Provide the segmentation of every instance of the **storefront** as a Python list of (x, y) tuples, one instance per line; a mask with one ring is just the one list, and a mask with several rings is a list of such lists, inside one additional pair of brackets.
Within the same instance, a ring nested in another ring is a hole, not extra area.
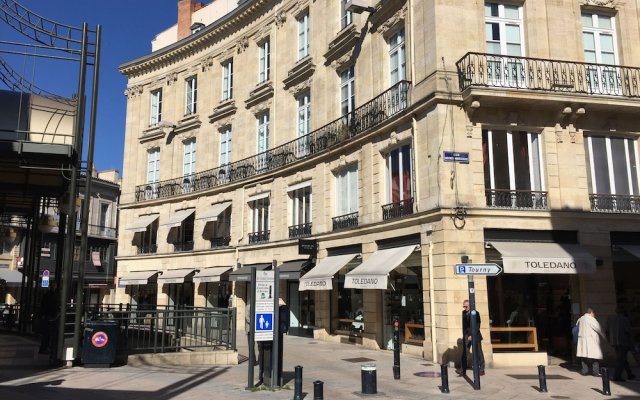
[(313, 266), (310, 259), (302, 259), (287, 261), (277, 267), (279, 271), (279, 277), (286, 287), (282, 297), (285, 299), (285, 303), (289, 306), (289, 323), (289, 334), (298, 336), (313, 337), (313, 329), (315, 321), (315, 308), (314, 297), (310, 291), (300, 291), (300, 277)]
[(156, 308), (157, 300), (157, 280), (159, 272), (154, 270), (148, 271), (134, 271), (124, 274), (118, 281), (118, 285), (126, 287), (125, 291), (129, 296), (132, 309), (133, 308)]
[(196, 272), (196, 269), (174, 269), (163, 271), (162, 273), (158, 278), (158, 285), (162, 288), (162, 292), (167, 295), (167, 307), (171, 309), (182, 309), (189, 308), (194, 306), (194, 290), (193, 277)]
[[(264, 270), (269, 270), (273, 268), (273, 262), (267, 263), (245, 264), (243, 266), (234, 271), (229, 274), (229, 280), (236, 283), (233, 291), (237, 300), (234, 302), (234, 306), (239, 309), (238, 320), (238, 325), (244, 327), (244, 321), (243, 317), (246, 310), (245, 306), (251, 303), (252, 290), (251, 281), (251, 272), (254, 267), (257, 271)], [(243, 303), (245, 307), (241, 307), (239, 303)]]
[(640, 341), (640, 280), (637, 272), (640, 265), (640, 233), (636, 232), (611, 232), (612, 257), (616, 294), (616, 305), (627, 313), (630, 320), (635, 341)]
[(229, 265), (222, 267), (216, 267), (204, 268), (200, 270), (194, 275), (193, 280), (194, 284), (198, 286), (198, 294), (205, 298), (205, 307), (210, 308), (228, 308), (230, 305), (230, 300), (232, 292), (232, 286), (229, 280), (229, 274), (232, 269)]

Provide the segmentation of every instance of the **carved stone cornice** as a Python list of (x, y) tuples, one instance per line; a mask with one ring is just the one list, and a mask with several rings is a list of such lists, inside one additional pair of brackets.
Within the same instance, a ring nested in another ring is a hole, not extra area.
[(389, 17), (383, 20), (379, 21), (380, 23), (372, 26), (372, 31), (374, 30), (380, 33), (385, 37), (396, 31), (395, 30), (400, 26), (403, 26), (405, 22), (407, 14), (407, 7), (405, 6), (398, 10)]
[(351, 61), (354, 55), (353, 50), (361, 35), (354, 24), (351, 24), (340, 32), (336, 38), (330, 42), (328, 50), (324, 55), (325, 61), (325, 65), (330, 65), (337, 70), (342, 68)]
[(278, 29), (285, 25), (287, 15), (285, 11), (281, 10), (276, 13), (274, 17), (275, 24)]
[(234, 115), (230, 115), (226, 118), (224, 118), (216, 120), (213, 124), (213, 126), (216, 131), (220, 131), (222, 128), (233, 125), (234, 117)]
[(218, 62), (221, 64), (227, 61), (232, 58), (235, 51), (235, 47), (232, 47), (222, 52), (217, 58)]
[(235, 114), (237, 108), (235, 104), (235, 100), (232, 99), (221, 103), (216, 107), (214, 109), (211, 115), (208, 116), (210, 124), (222, 119), (227, 118)]
[(126, 88), (124, 92), (125, 96), (128, 98), (133, 98), (142, 94), (143, 92), (143, 86), (141, 85), (134, 85), (136, 86), (131, 86)]
[(261, 103), (263, 103), (274, 96), (274, 90), (272, 81), (266, 81), (261, 83), (253, 90), (249, 94), (249, 98), (245, 102), (246, 108), (250, 109)]
[(206, 57), (201, 61), (201, 64), (202, 72), (205, 72), (212, 68), (215, 61), (215, 60), (214, 56), (211, 55)]
[(303, 83), (305, 83), (307, 88), (309, 87), (310, 81), (316, 67), (311, 56), (308, 56), (297, 62), (289, 71), (287, 78), (283, 79), (284, 88), (294, 94), (299, 93), (300, 89), (291, 90)]
[(198, 128), (201, 126), (201, 122), (197, 114), (191, 114), (179, 120), (177, 125), (174, 130), (176, 134), (184, 132), (188, 130)]
[(618, 9), (624, 5), (625, 1), (623, 0), (579, 0), (580, 6), (586, 6), (605, 7), (607, 8)]
[(239, 39), (236, 44), (236, 52), (239, 54), (243, 53), (248, 47), (249, 45), (249, 38), (245, 36)]
[(390, 0), (381, 2), (380, 7), (377, 11), (370, 16), (371, 24), (371, 32), (379, 32), (384, 35), (388, 35), (389, 31), (394, 31), (397, 26), (405, 22), (407, 14), (407, 5), (405, 0)]
[(142, 143), (149, 142), (165, 137), (166, 132), (158, 123), (158, 125), (151, 127), (147, 129), (142, 132), (142, 136), (139, 137), (139, 141)]
[(300, 14), (303, 11), (309, 8), (310, 0), (300, 0), (295, 3), (295, 5), (290, 11), (293, 16), (297, 18)]
[(289, 93), (293, 95), (294, 96), (296, 96), (302, 92), (309, 89), (311, 87), (312, 79), (310, 76), (309, 79), (308, 79), (288, 88)]
[(165, 77), (165, 81), (167, 86), (171, 86), (173, 83), (177, 81), (178, 73), (174, 71), (167, 73), (167, 75)]

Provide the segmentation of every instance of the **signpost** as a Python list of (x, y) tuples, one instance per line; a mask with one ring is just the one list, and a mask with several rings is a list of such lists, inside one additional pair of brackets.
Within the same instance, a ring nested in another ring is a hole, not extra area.
[(480, 371), (479, 360), (477, 356), (479, 353), (480, 341), (477, 334), (479, 330), (478, 323), (478, 315), (475, 303), (475, 292), (474, 275), (496, 276), (503, 272), (502, 267), (494, 263), (475, 264), (470, 261), (467, 256), (462, 256), (460, 265), (456, 263), (454, 273), (457, 275), (466, 275), (468, 279), (469, 303), (469, 314), (471, 312), (470, 325), (472, 340), (473, 362), (474, 390), (480, 390)]
[(41, 287), (44, 288), (48, 288), (49, 286), (50, 271), (48, 270), (43, 270), (42, 274)]
[(275, 271), (270, 270), (268, 271), (256, 271), (255, 297), (255, 318), (254, 322), (255, 332), (255, 341), (272, 341), (274, 334), (273, 320), (274, 314), (274, 275)]

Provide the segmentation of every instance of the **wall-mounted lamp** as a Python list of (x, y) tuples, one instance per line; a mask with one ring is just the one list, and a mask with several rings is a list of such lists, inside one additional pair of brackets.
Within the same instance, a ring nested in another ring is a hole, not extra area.
[(356, 14), (360, 14), (364, 12), (374, 13), (376, 11), (376, 7), (369, 6), (365, 0), (348, 0), (345, 5), (345, 10)]

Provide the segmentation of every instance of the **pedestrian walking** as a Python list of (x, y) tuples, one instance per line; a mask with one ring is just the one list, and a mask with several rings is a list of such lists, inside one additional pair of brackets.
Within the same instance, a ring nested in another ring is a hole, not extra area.
[(580, 359), (582, 368), (581, 373), (583, 376), (589, 374), (589, 367), (591, 367), (591, 373), (595, 376), (600, 376), (599, 361), (603, 359), (603, 355), (600, 343), (600, 338), (606, 338), (599, 323), (595, 317), (595, 312), (593, 308), (588, 308), (586, 313), (577, 320), (578, 332), (577, 348), (576, 355)]
[[(471, 329), (471, 311), (469, 307), (469, 301), (465, 299), (463, 303), (462, 320), (462, 324), (463, 330), (462, 335), (463, 345), (462, 350), (461, 365), (457, 372), (461, 375), (466, 375), (468, 355), (471, 349), (472, 343), (472, 337), (473, 333)], [(476, 326), (476, 332), (479, 343), (478, 344), (478, 354), (473, 354), (473, 357), (479, 357), (480, 375), (484, 375), (485, 371), (485, 362), (481, 344), (482, 338), (480, 331), (480, 325), (481, 321), (479, 312), (476, 312), (477, 323)]]
[(611, 346), (615, 349), (616, 357), (616, 365), (613, 378), (614, 381), (624, 381), (622, 374), (624, 369), (627, 374), (627, 379), (634, 379), (635, 377), (632, 372), (628, 360), (628, 354), (632, 346), (632, 335), (630, 322), (626, 315), (625, 311), (620, 307), (618, 307), (615, 314), (609, 317), (607, 323), (607, 335)]

